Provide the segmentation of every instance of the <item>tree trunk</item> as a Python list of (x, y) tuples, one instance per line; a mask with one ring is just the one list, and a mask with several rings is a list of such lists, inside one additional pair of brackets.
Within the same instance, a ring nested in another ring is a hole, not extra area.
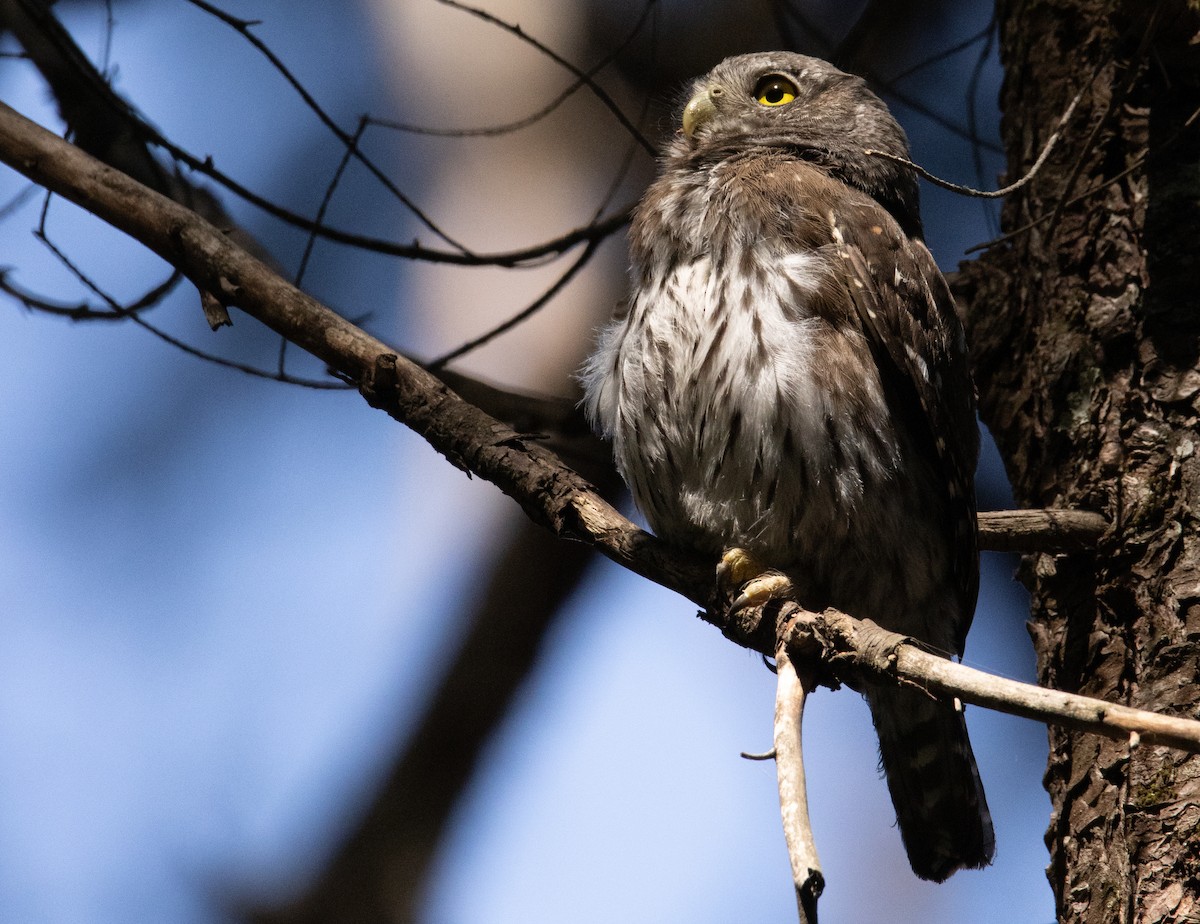
[[(1043, 173), (1005, 204), (1004, 227), (1012, 236), (963, 269), (981, 410), (1000, 447), (1019, 503), (1029, 506), (1088, 508), (1106, 513), (1114, 527), (1096, 556), (1027, 556), (1020, 575), (1033, 593), (1032, 631), (1043, 685), (1194, 718), (1200, 696), (1200, 537), (1194, 512), (1200, 497), (1198, 345), (1200, 341), (1200, 130), (1189, 119), (1200, 102), (1196, 4), (1076, 0), (1000, 0), (997, 8), (1006, 78), (1001, 104), (1012, 179), (1025, 174), (1077, 92), (1083, 91), (1078, 111)], [(1061, 922), (1163, 922), (1200, 920), (1200, 760), (1175, 751), (1052, 729), (1046, 783), (1055, 809), (1047, 835), (1051, 858), (1048, 872)]]

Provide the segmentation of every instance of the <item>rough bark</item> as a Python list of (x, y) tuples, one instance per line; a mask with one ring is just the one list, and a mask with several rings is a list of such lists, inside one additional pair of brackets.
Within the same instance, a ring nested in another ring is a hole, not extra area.
[[(1066, 143), (1039, 178), (1005, 206), (1005, 231), (1021, 229), (1043, 216), (1052, 217), (990, 249), (978, 263), (965, 269), (973, 293), (969, 321), (983, 415), (1000, 447), (1021, 505), (1088, 508), (1104, 512), (1116, 526), (1095, 556), (1029, 555), (1021, 573), (1033, 596), (1033, 634), (1043, 685), (1195, 718), (1200, 691), (1200, 537), (1194, 512), (1200, 497), (1200, 461), (1196, 453), (1200, 376), (1197, 367), (1200, 321), (1196, 244), (1200, 221), (1200, 133), (1186, 121), (1199, 103), (1195, 4), (1092, 0), (1003, 0), (997, 5), (1006, 75), (1002, 101), (1011, 175), (1022, 175), (1076, 92), (1090, 83)], [(1061, 922), (1166, 922), (1200, 920), (1200, 761), (1183, 754), (1052, 728), (1046, 783), (1055, 809), (1046, 838), (1052, 858), (1048, 871)]]

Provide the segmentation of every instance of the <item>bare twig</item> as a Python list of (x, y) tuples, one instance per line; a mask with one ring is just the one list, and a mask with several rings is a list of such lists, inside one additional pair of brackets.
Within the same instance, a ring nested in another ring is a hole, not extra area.
[[(146, 298), (157, 294), (158, 288), (129, 307), (122, 305), (79, 268), (43, 231), (38, 231), (38, 237), (67, 270), (83, 285), (106, 303), (112, 316), (127, 319), (176, 349), (209, 363), (231, 369), (252, 376), (317, 390), (345, 390), (349, 387), (346, 383), (335, 380), (316, 380), (291, 376), (284, 372), (272, 373), (201, 350), (183, 341), (145, 320), (139, 313)], [(205, 303), (205, 314), (211, 317), (218, 308), (222, 314), (225, 309), (208, 290), (200, 289), (201, 300), (210, 299), (215, 303), (211, 306)], [(39, 303), (25, 302), (26, 306), (48, 311), (49, 305), (44, 300)], [(167, 282), (172, 289), (182, 274), (177, 269)], [(10, 285), (5, 289), (11, 293), (17, 291)], [(231, 323), (226, 313), (224, 323)], [(214, 330), (220, 325), (212, 324)]]
[(470, 254), (470, 250), (443, 231), (438, 224), (393, 182), (358, 146), (356, 137), (340, 127), (272, 49), (252, 31), (257, 21), (240, 19), (203, 0), (186, 0), (191, 4), (231, 27), (258, 51), (293, 89), (317, 118), (360, 163), (406, 208), (435, 235), (462, 254)]
[[(658, 0), (644, 0), (641, 14), (624, 40), (613, 47), (598, 61), (586, 70), (583, 77), (578, 77), (550, 101), (535, 112), (522, 118), (496, 125), (468, 128), (438, 128), (417, 125), (379, 118), (370, 118), (370, 124), (406, 133), (442, 137), (462, 138), (467, 137), (492, 137), (516, 132), (533, 125), (547, 117), (606, 67), (623, 51), (631, 45), (656, 7)], [(528, 38), (522, 33), (521, 38)]]
[(85, 301), (74, 304), (66, 304), (37, 295), (22, 288), (8, 279), (9, 270), (0, 267), (0, 291), (5, 293), (29, 310), (67, 318), (73, 321), (119, 321), (128, 320), (130, 315), (157, 306), (176, 287), (183, 277), (177, 270), (172, 272), (164, 282), (154, 287), (137, 299), (116, 309), (109, 307), (102, 308)]
[[(897, 102), (924, 116), (953, 134), (993, 152), (1002, 153), (1002, 148), (995, 142), (975, 136), (967, 129), (928, 106), (917, 98), (897, 89), (890, 80), (874, 72), (869, 66), (869, 62), (856, 60), (848, 63), (851, 70), (862, 75), (882, 89), (884, 93)], [(834, 42), (805, 15), (800, 4), (789, 0), (775, 0), (776, 21), (781, 34), (787, 35), (787, 19), (794, 20), (810, 33), (823, 48), (823, 56), (832, 57), (839, 56)]]
[(334, 226), (321, 224), (286, 208), (256, 193), (216, 167), (210, 158), (200, 158), (151, 129), (150, 140), (193, 171), (209, 178), (250, 204), (285, 223), (317, 234), (327, 240), (370, 252), (433, 263), (466, 266), (524, 267), (563, 253), (579, 244), (612, 236), (629, 222), (633, 205), (628, 205), (602, 220), (595, 221), (539, 243), (507, 251), (488, 252), (464, 252), (429, 247), (418, 242), (404, 243), (348, 231)]
[(1139, 78), (1139, 74), (1151, 51), (1153, 38), (1166, 5), (1158, 4), (1153, 6), (1135, 52), (1126, 65), (1125, 79), (1118, 84), (1107, 100), (1105, 110), (1093, 125), (1087, 138), (1074, 158), (1071, 172), (1059, 195), (1045, 235), (1044, 247), (1049, 251), (1068, 201), (1071, 197), (1095, 148), (1099, 142), (1102, 132), (1114, 115), (1123, 109)]
[(785, 648), (781, 647), (776, 657), (777, 689), (774, 720), (774, 738), (777, 776), (783, 828), (792, 870), (800, 924), (817, 924), (817, 902), (824, 888), (824, 881), (809, 817), (802, 747), (802, 725), (806, 696), (816, 686), (811, 676), (801, 677)]
[(429, 363), (428, 368), (433, 371), (439, 370), (452, 361), (486, 344), (525, 321), (551, 301), (577, 274), (591, 259), (599, 245), (599, 241), (590, 241), (579, 256), (555, 281), (544, 293), (512, 317)]
[(1042, 168), (1061, 136), (1063, 129), (1069, 121), (1082, 97), (1085, 87), (1078, 92), (1060, 118), (1055, 130), (1047, 141), (1037, 159), (1026, 174), (1013, 183), (1000, 189), (992, 191), (981, 190), (951, 182), (940, 178), (907, 158), (887, 152), (873, 149), (865, 149), (864, 154), (885, 159), (903, 166), (936, 185), (957, 193), (978, 198), (999, 198), (1007, 196), (1028, 184)]
[[(987, 25), (973, 35), (950, 46), (932, 54), (888, 78), (888, 84), (894, 84), (928, 67), (946, 60), (958, 53), (983, 40), (987, 40), (994, 32), (996, 27), (994, 16)], [(968, 131), (973, 134), (977, 134), (973, 120), (968, 119)], [(991, 44), (985, 41), (985, 45)]]
[[(1149, 164), (1153, 163), (1174, 145), (1195, 122), (1200, 116), (1200, 107), (1197, 107), (1173, 134), (1138, 156), (1129, 166), (1103, 181), (1094, 185), (1062, 205), (1063, 209), (1072, 207), (1115, 184)], [(1018, 237), (1055, 218), (1061, 210), (1056, 207), (1021, 226), (996, 238), (968, 248), (963, 252), (967, 255), (985, 250)]]
[(581, 69), (523, 30), (520, 26), (506, 21), (482, 9), (457, 0), (437, 0), (442, 4), (472, 15), (513, 35), (528, 44), (585, 83), (596, 99), (610, 111), (622, 127), (653, 157), (657, 157), (658, 152), (606, 91), (592, 79), (591, 75)]

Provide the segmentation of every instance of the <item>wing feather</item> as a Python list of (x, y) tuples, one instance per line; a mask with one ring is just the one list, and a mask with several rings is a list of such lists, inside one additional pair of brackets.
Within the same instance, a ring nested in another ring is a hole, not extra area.
[(978, 593), (978, 545), (973, 477), (978, 456), (979, 435), (975, 416), (975, 398), (964, 334), (948, 285), (923, 242), (908, 237), (882, 208), (864, 196), (852, 195), (833, 205), (829, 212), (831, 235), (845, 273), (844, 282), (881, 371), (917, 437), (920, 448), (944, 475), (949, 513), (955, 542), (953, 569), (963, 615), (957, 630), (961, 652)]

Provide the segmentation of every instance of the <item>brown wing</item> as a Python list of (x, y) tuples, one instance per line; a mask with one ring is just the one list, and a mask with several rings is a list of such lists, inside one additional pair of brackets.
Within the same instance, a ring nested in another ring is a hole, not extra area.
[(948, 286), (923, 242), (909, 238), (882, 208), (864, 196), (849, 195), (832, 204), (828, 212), (834, 243), (845, 268), (847, 287), (886, 382), (897, 397), (917, 442), (943, 473), (955, 545), (954, 574), (963, 616), (958, 629), (958, 647), (961, 652), (976, 602), (979, 578), (975, 495), (973, 480), (979, 445), (974, 392), (964, 334)]

